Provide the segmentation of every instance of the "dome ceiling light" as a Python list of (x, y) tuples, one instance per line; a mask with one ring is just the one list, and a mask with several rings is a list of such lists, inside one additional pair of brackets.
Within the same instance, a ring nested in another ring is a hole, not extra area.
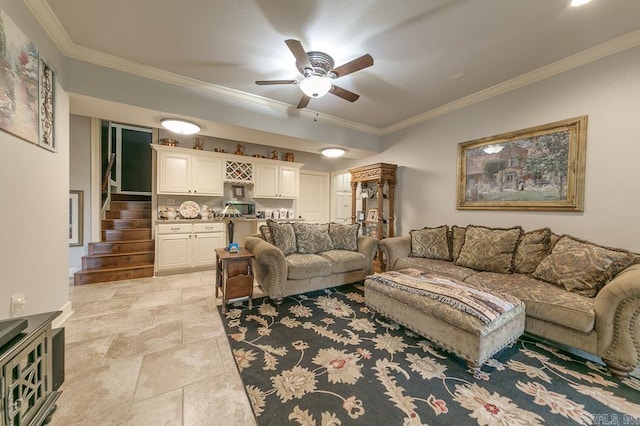
[(341, 148), (326, 148), (321, 151), (322, 155), (331, 158), (335, 158), (340, 157), (345, 154), (345, 150)]
[(168, 118), (163, 118), (161, 121), (162, 126), (170, 131), (178, 134), (189, 135), (195, 134), (202, 130), (200, 126), (194, 123), (184, 120), (180, 119)]

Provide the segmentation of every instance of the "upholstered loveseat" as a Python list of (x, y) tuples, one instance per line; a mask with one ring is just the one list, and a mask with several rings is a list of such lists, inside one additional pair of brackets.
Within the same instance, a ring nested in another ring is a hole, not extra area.
[(380, 248), (386, 256), (388, 270), (400, 270), (406, 268), (417, 268), (454, 278), (478, 289), (511, 294), (524, 302), (526, 314), (525, 331), (538, 336), (594, 354), (602, 358), (611, 372), (618, 376), (625, 376), (640, 364), (640, 272), (639, 255), (628, 251), (600, 246), (566, 235), (557, 235), (547, 228), (526, 232), (519, 227), (504, 229), (487, 228), (479, 226), (427, 228), (411, 231), (410, 235), (385, 239), (380, 242)]
[(254, 254), (254, 272), (257, 282), (269, 297), (280, 303), (283, 297), (364, 280), (367, 275), (373, 273), (372, 268), (373, 259), (378, 249), (378, 239), (358, 235), (358, 224), (351, 225), (337, 224), (279, 223), (268, 220), (267, 225), (260, 228), (261, 233), (248, 237), (245, 242), (245, 247)]

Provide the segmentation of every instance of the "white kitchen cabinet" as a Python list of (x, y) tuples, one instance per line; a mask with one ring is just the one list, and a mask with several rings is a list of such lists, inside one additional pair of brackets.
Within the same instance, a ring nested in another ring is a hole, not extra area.
[(299, 195), (299, 167), (283, 165), (256, 163), (255, 168), (254, 198), (280, 198), (297, 199)]
[(158, 224), (156, 231), (156, 271), (161, 272), (175, 270), (187, 270), (202, 267), (215, 267), (215, 249), (225, 246), (224, 222), (192, 223), (181, 223), (177, 222), (172, 224)]
[(157, 179), (158, 187), (156, 191), (160, 194), (186, 194), (216, 196), (223, 196), (222, 159), (208, 153), (186, 153), (178, 148), (154, 147), (158, 152)]

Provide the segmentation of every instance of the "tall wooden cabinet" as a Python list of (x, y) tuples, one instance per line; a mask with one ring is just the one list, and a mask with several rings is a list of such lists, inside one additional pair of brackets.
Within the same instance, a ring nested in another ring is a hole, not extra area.
[[(362, 210), (364, 215), (363, 228), (365, 234), (374, 236), (380, 239), (395, 236), (395, 193), (397, 164), (378, 163), (349, 169), (351, 175), (352, 223), (356, 223), (359, 219), (356, 214), (357, 208), (356, 204), (358, 184), (360, 185), (362, 200)], [(375, 272), (380, 272), (386, 270), (385, 260), (380, 250), (374, 263)]]

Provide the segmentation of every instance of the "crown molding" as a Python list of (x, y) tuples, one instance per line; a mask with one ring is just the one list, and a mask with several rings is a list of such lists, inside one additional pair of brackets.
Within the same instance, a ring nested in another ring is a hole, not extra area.
[(575, 68), (640, 45), (640, 29), (625, 35), (568, 57), (548, 65), (467, 96), (381, 129), (381, 134), (385, 135), (409, 127), (486, 100)]
[(378, 128), (307, 109), (299, 110), (289, 104), (233, 89), (201, 81), (140, 64), (74, 44), (49, 6), (46, 0), (24, 0), (27, 6), (40, 24), (65, 56), (108, 68), (177, 86), (206, 92), (223, 99), (230, 99), (287, 113), (295, 111), (298, 116), (321, 121), (333, 125), (377, 136), (389, 134), (421, 123), (454, 111), (489, 99), (622, 51), (640, 45), (640, 29), (509, 80), (388, 126), (384, 128)]

